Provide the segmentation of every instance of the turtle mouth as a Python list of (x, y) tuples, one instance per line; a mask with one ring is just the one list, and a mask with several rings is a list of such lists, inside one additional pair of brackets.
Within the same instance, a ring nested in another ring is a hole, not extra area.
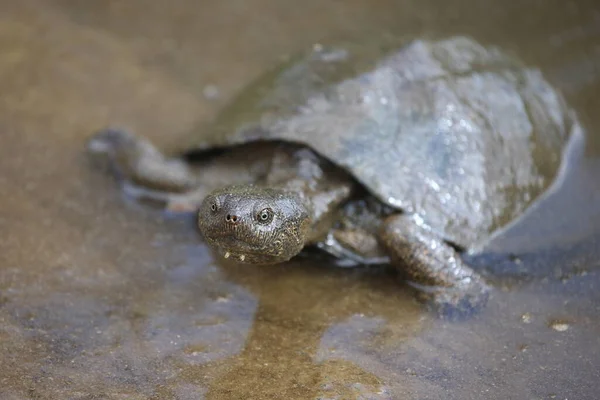
[(225, 259), (240, 263), (251, 264), (274, 264), (286, 261), (268, 252), (265, 246), (250, 242), (248, 240), (241, 238), (232, 232), (224, 232), (212, 233), (205, 234), (205, 238), (208, 243), (219, 255)]
[(236, 250), (230, 250), (237, 248), (242, 248), (244, 252), (255, 253), (260, 253), (260, 248), (256, 244), (251, 242), (246, 239), (240, 237), (234, 232), (206, 232), (205, 235), (206, 239), (212, 244), (218, 247), (223, 248), (228, 247), (230, 252), (239, 252)]

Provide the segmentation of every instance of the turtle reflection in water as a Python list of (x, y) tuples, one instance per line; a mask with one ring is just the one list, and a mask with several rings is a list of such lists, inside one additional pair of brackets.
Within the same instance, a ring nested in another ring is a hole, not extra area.
[(562, 151), (576, 122), (560, 96), (535, 69), (527, 69), (495, 48), (486, 48), (468, 38), (456, 37), (441, 41), (416, 40), (380, 59), (365, 57), (359, 52), (316, 49), (307, 56), (290, 62), (259, 80), (225, 109), (213, 127), (184, 145), (188, 157), (166, 157), (147, 141), (124, 131), (109, 129), (98, 133), (88, 142), (88, 152), (108, 160), (131, 196), (161, 200), (167, 208), (177, 210), (197, 209), (197, 224), (207, 243), (223, 257), (243, 263), (269, 264), (283, 262), (298, 254), (306, 245), (316, 245), (350, 264), (390, 263), (405, 272), (411, 282), (439, 306), (469, 309), (486, 301), (489, 288), (481, 277), (462, 261), (460, 252), (475, 249), (518, 216), (552, 183), (561, 166)]

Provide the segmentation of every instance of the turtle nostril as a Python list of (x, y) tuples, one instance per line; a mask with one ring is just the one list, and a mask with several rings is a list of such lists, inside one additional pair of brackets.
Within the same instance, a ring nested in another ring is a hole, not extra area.
[(238, 217), (235, 215), (227, 214), (226, 219), (227, 222), (232, 223), (236, 223), (238, 221)]

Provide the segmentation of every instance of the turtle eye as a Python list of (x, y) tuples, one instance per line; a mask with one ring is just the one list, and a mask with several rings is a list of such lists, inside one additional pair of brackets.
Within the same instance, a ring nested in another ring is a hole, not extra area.
[(266, 208), (257, 213), (257, 218), (258, 222), (265, 224), (266, 224), (271, 222), (273, 218), (273, 212), (270, 208)]
[(218, 211), (220, 207), (219, 200), (217, 197), (215, 197), (210, 200), (209, 207), (212, 212), (214, 212)]

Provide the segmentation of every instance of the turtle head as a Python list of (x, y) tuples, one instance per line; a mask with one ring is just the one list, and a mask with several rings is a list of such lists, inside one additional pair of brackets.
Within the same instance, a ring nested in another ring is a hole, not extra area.
[(246, 185), (244, 186), (230, 186), (215, 191), (206, 197), (198, 210), (197, 223), (200, 231), (209, 245), (223, 257), (242, 263), (263, 264), (273, 264), (286, 261), (300, 252), (304, 246), (310, 223), (309, 213), (299, 197), (295, 194), (274, 189)]

